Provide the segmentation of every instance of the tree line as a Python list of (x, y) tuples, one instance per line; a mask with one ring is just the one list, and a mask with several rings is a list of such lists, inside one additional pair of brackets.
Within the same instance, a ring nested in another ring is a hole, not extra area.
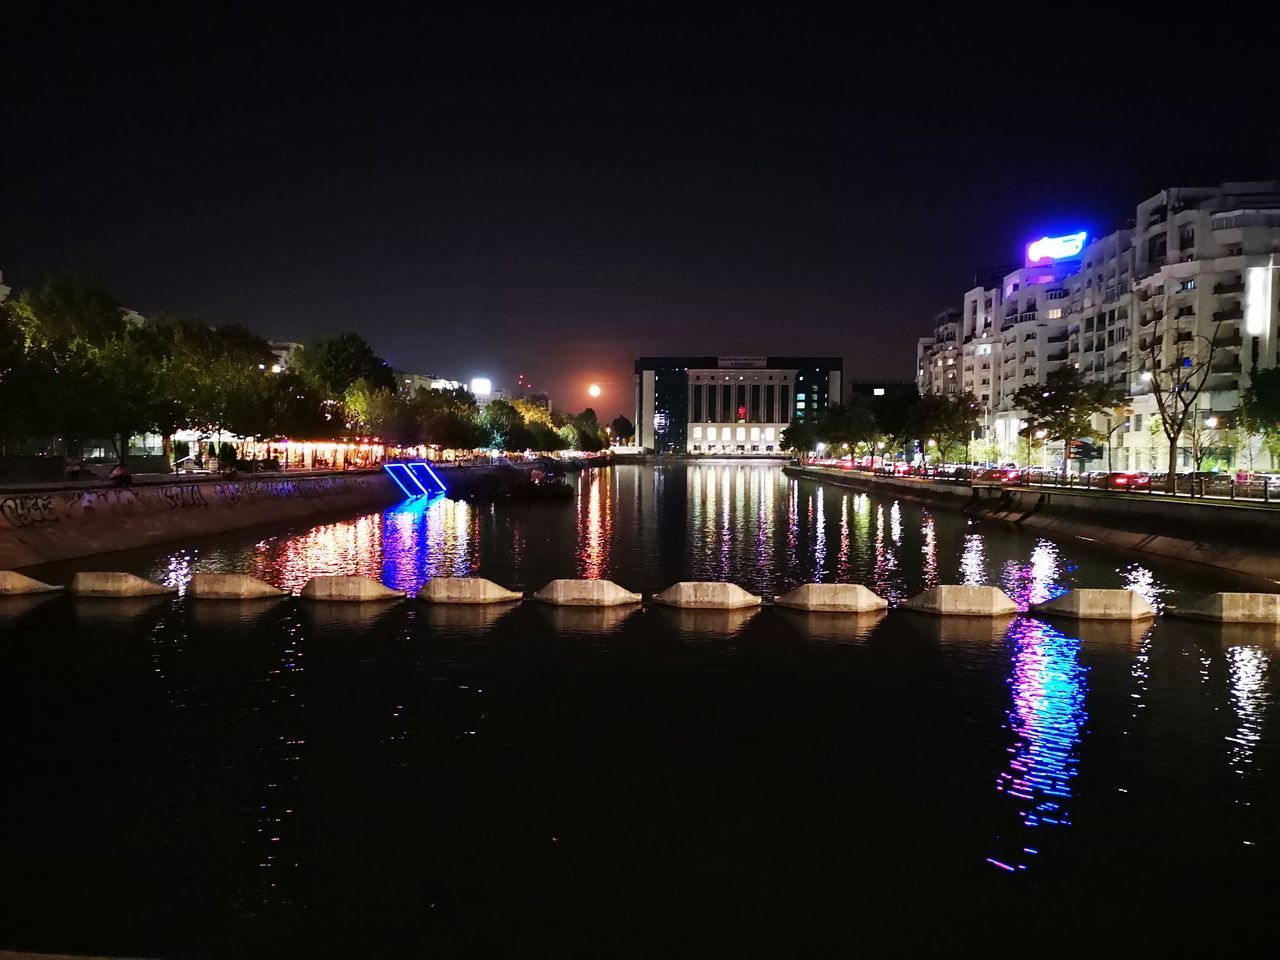
[(913, 389), (869, 398), (855, 394), (848, 403), (832, 405), (817, 418), (796, 420), (783, 431), (781, 441), (784, 448), (800, 452), (815, 451), (820, 443), (829, 450), (854, 456), (905, 453), (910, 459), (916, 441), (920, 441), (925, 459), (947, 461), (964, 450), (981, 423), (981, 408), (976, 398), (968, 394), (919, 394)]
[(55, 276), (0, 303), (0, 454), (42, 441), (41, 451), (76, 455), (87, 439), (107, 439), (122, 459), (132, 437), (150, 432), (163, 436), (165, 454), (172, 457), (174, 435), (183, 430), (207, 437), (334, 439), (367, 435), (397, 446), (428, 444), (471, 449), (597, 450), (632, 433), (631, 424), (621, 416), (606, 429), (591, 409), (578, 414), (553, 413), (526, 400), (494, 400), (481, 408), (465, 389), (401, 391), (389, 364), (357, 333), (344, 333), (312, 342), (284, 369), (264, 338), (238, 325), (212, 326), (188, 315), (158, 314), (143, 320), (129, 313), (108, 289), (81, 276)]

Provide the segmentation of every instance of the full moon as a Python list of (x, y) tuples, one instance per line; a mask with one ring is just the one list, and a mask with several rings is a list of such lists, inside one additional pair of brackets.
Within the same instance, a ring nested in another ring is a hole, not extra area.
[(601, 387), (597, 384), (593, 383), (588, 388), (588, 394), (592, 397), (599, 397), (601, 394)]

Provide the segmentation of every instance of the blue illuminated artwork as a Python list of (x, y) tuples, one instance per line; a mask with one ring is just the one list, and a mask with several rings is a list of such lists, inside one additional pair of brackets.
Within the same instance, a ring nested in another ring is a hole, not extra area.
[(406, 497), (418, 497), (446, 492), (446, 487), (429, 464), (422, 462), (414, 463), (386, 463), (383, 468), (392, 478), (404, 493)]
[(1074, 259), (1081, 254), (1087, 236), (1086, 232), (1082, 231), (1077, 233), (1055, 237), (1043, 237), (1029, 244), (1026, 251), (1026, 262), (1028, 266), (1053, 261)]

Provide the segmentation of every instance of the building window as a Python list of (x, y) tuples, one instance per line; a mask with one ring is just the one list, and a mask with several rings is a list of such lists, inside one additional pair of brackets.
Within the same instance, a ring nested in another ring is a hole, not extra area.
[(713, 426), (707, 428), (707, 438), (708, 442), (715, 442), (717, 439), (717, 428)]
[(738, 443), (744, 443), (746, 438), (746, 427), (737, 427), (735, 438)]
[(886, 391), (882, 386), (877, 388), (873, 388), (873, 396), (884, 396)]
[(702, 427), (698, 426), (694, 426), (692, 429), (692, 439), (697, 440), (701, 440), (702, 436)]

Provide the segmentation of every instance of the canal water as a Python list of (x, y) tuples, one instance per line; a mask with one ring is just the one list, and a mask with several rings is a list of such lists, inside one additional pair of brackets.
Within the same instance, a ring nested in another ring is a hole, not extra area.
[[(989, 946), (1019, 924), (1043, 937), (1141, 930), (1174, 910), (1239, 931), (1262, 924), (1274, 903), (1280, 787), (1276, 632), (1158, 620), (1154, 626), (937, 620), (901, 611), (868, 620), (766, 608), (748, 613), (560, 610), (527, 603), (499, 610), (397, 604), (373, 609), (285, 602), (254, 607), (188, 601), (77, 601), (60, 597), (0, 603), (0, 728), (5, 786), (0, 806), (0, 947), (151, 956), (356, 955), (498, 942), (591, 944), (605, 955), (660, 941), (738, 944), (980, 939)], [(936, 583), (996, 583), (1024, 607), (1075, 586), (1129, 586), (1159, 606), (1202, 591), (1243, 587), (1199, 568), (1162, 565), (968, 520), (962, 515), (785, 477), (777, 467), (709, 463), (658, 467), (622, 466), (583, 473), (575, 501), (552, 504), (417, 502), (309, 528), (261, 530), (31, 571), (59, 583), (77, 569), (126, 569), (182, 587), (199, 570), (247, 572), (294, 589), (316, 574), (363, 574), (412, 592), (433, 575), (483, 575), (512, 588), (535, 589), (554, 577), (605, 577), (647, 594), (682, 579), (731, 580), (770, 598), (803, 581), (860, 582), (896, 602)]]

